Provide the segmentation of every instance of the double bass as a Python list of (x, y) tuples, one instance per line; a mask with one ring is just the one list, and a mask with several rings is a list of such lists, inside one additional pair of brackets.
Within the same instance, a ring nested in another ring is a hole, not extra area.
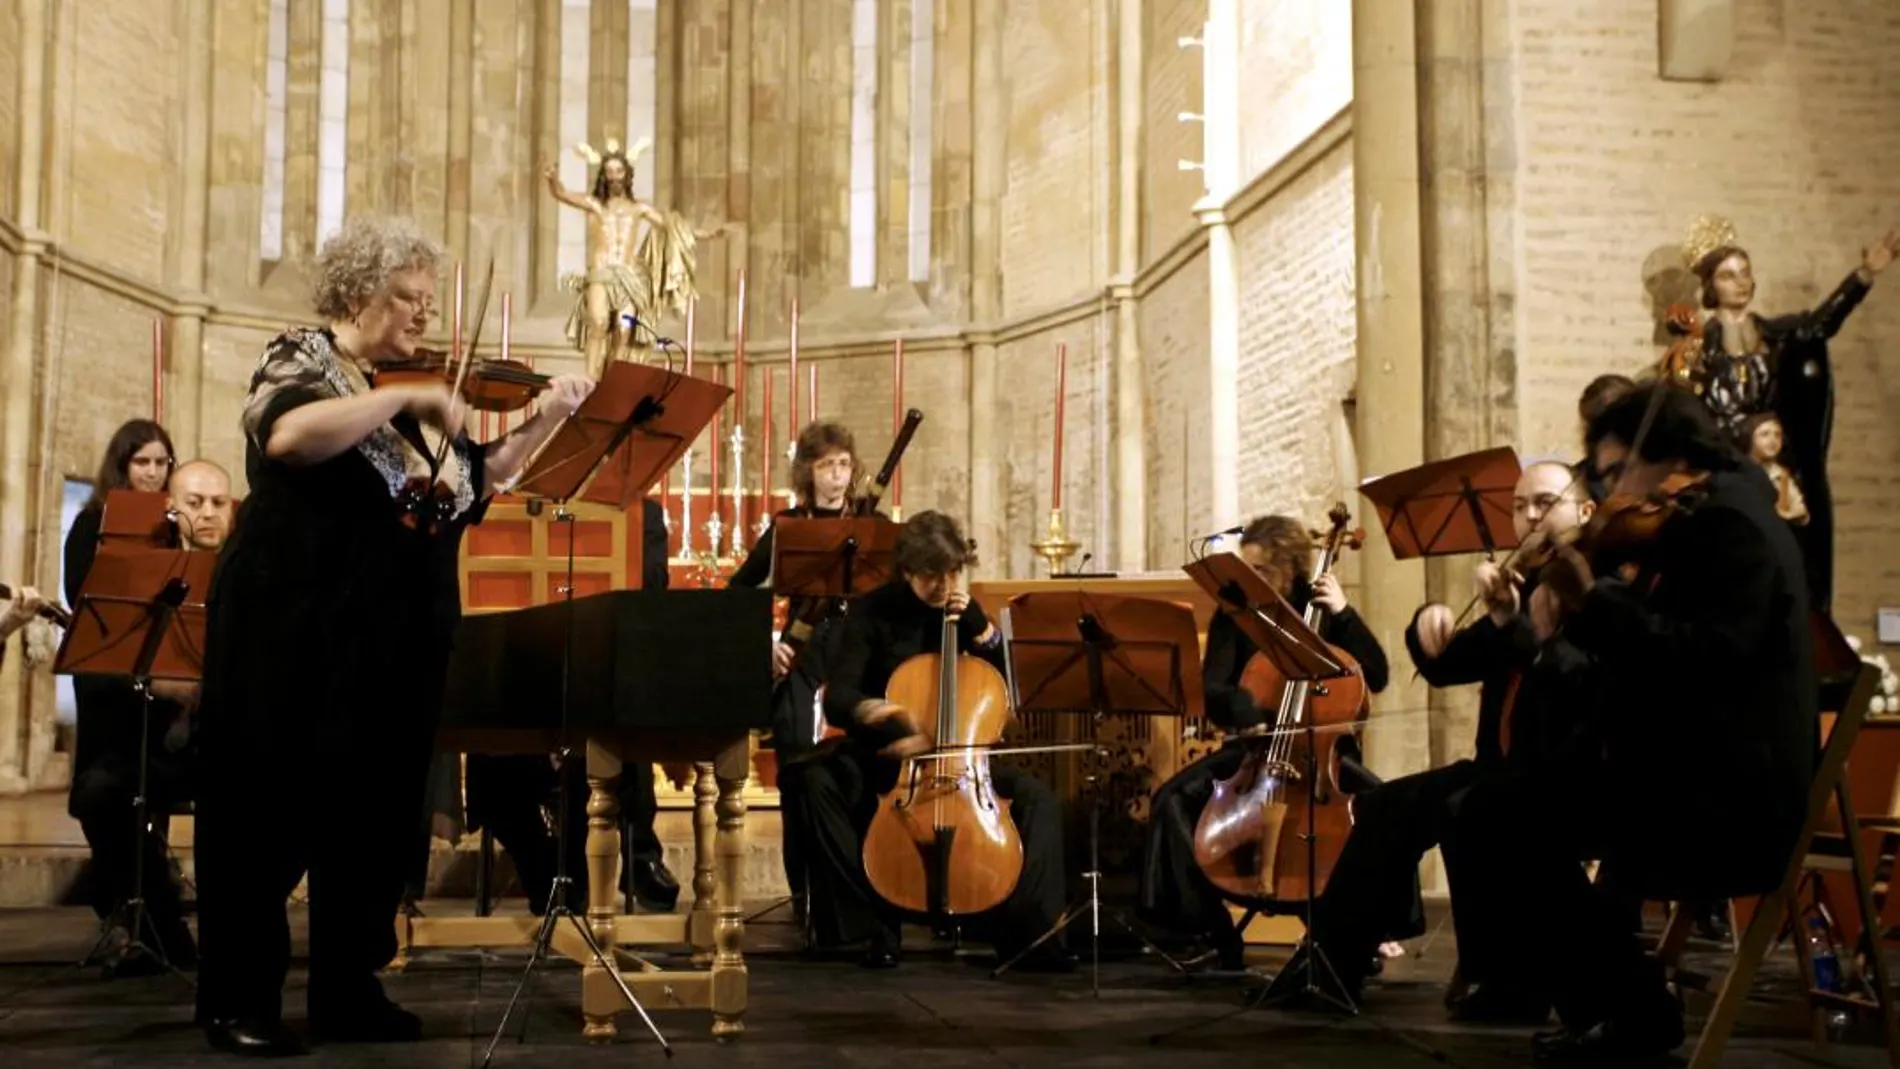
[(894, 789), (882, 795), (863, 842), (862, 859), (868, 882), (880, 896), (896, 908), (937, 918), (983, 912), (1002, 903), (1013, 892), (1024, 865), (1023, 847), (1007, 800), (998, 797), (991, 778), (990, 755), (1010, 717), (1009, 692), (1003, 675), (986, 661), (958, 650), (958, 613), (944, 613), (941, 652), (915, 655), (898, 666), (887, 686), (886, 700), (931, 719), (917, 725), (932, 744), (928, 755), (903, 759)]
[[(1337, 786), (1341, 743), (1347, 736), (1340, 729), (1363, 722), (1369, 714), (1369, 695), (1359, 663), (1338, 645), (1327, 644), (1331, 657), (1348, 670), (1344, 676), (1317, 682), (1289, 681), (1264, 653), (1252, 655), (1239, 682), (1260, 708), (1275, 710), (1273, 717), (1241, 741), (1248, 751), (1235, 775), (1217, 782), (1195, 829), (1193, 846), (1195, 862), (1214, 885), (1238, 898), (1276, 902), (1303, 900), (1322, 891), (1352, 826), (1349, 796)], [(1330, 571), (1343, 548), (1361, 548), (1365, 532), (1346, 528), (1350, 518), (1344, 502), (1329, 510), (1330, 531), (1313, 533), (1322, 544), (1310, 582)], [(1313, 879), (1309, 879), (1306, 809), (1310, 798), (1313, 808)], [(1318, 629), (1322, 609), (1311, 602), (1303, 614), (1307, 626)], [(1308, 782), (1309, 766), (1320, 770), (1316, 780)], [(1301, 730), (1310, 724), (1317, 731), (1310, 736)], [(1309, 755), (1309, 745), (1319, 747), (1320, 753)]]

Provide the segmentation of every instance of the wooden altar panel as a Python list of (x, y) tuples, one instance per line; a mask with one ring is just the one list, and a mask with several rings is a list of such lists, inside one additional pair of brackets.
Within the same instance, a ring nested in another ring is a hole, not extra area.
[[(1066, 840), (1072, 858), (1086, 859), (1088, 810), (1084, 790), (1089, 775), (1098, 776), (1106, 788), (1101, 837), (1101, 862), (1105, 873), (1130, 871), (1138, 861), (1153, 792), (1180, 768), (1215, 748), (1201, 717), (1159, 717), (1136, 714), (1110, 715), (1101, 726), (1098, 740), (1108, 752), (1106, 759), (1092, 754), (1039, 754), (1009, 759), (1046, 781), (1063, 801), (1067, 815)], [(1186, 604), (1193, 612), (1201, 651), (1205, 649), (1207, 625), (1217, 610), (1213, 600), (1184, 574), (1117, 578), (972, 581), (971, 594), (994, 619), (999, 619), (1010, 598), (1026, 593), (1073, 592), (1147, 598)], [(1022, 744), (1091, 742), (1088, 716), (1076, 714), (1039, 712), (1027, 715), (1012, 728), (1009, 741)], [(1200, 672), (1199, 654), (1183, 671)]]

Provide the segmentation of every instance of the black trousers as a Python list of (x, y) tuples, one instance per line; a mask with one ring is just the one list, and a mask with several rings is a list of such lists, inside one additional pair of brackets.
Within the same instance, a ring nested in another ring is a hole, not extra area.
[(132, 895), (139, 850), (144, 849), (143, 890), (147, 908), (161, 931), (182, 921), (181, 890), (172, 875), (166, 837), (169, 813), (193, 797), (189, 767), (169, 755), (154, 755), (147, 769), (148, 829), (141, 835), (136, 826), (134, 807), (140, 773), (134, 756), (103, 755), (76, 772), (69, 796), (69, 814), (79, 821), (91, 852), (90, 871), (91, 907), (102, 920), (112, 914)]
[(1184, 767), (1158, 789), (1152, 799), (1139, 886), (1138, 912), (1146, 922), (1179, 934), (1206, 936), (1217, 946), (1239, 948), (1241, 937), (1228, 911), (1225, 897), (1207, 878), (1193, 858), (1195, 826), (1210, 799), (1216, 782), (1236, 774), (1246, 752), (1240, 745), (1228, 745)]
[[(1314, 907), (1314, 936), (1342, 980), (1353, 985), (1363, 980), (1381, 942), (1415, 937), (1424, 932), (1424, 919), (1417, 870), (1427, 851), (1440, 846), (1449, 872), (1465, 861), (1447, 840), (1451, 822), (1466, 793), (1480, 777), (1476, 763), (1467, 760), (1391, 780), (1353, 797), (1354, 826)], [(1460, 960), (1468, 979), (1476, 979), (1463, 961), (1467, 922), (1479, 928), (1489, 925), (1483, 914), (1464, 910), (1454, 893), (1454, 923), (1458, 925)]]
[[(1610, 1018), (1680, 1012), (1664, 985), (1662, 969), (1644, 950), (1629, 921), (1627, 899), (1608, 881), (1590, 882), (1580, 859), (1601, 855), (1606, 840), (1590, 796), (1569, 788), (1564, 781), (1515, 777), (1485, 779), (1469, 788), (1453, 815), (1446, 844), (1448, 855), (1465, 861), (1449, 870), (1456, 916), (1485, 917), (1484, 927), (1469, 934), (1461, 919), (1458, 934), (1462, 966), (1478, 982), (1504, 974), (1523, 976), (1526, 968), (1539, 970), (1531, 980), (1549, 994), (1565, 1026), (1584, 1029)], [(1524, 953), (1523, 937), (1534, 930), (1545, 945), (1534, 956)], [(1543, 923), (1552, 916), (1564, 919), (1559, 925)]]
[[(549, 901), (560, 845), (556, 833), (543, 818), (541, 806), (558, 804), (560, 781), (547, 755), (469, 755), (467, 759), (467, 795), (471, 824), (488, 830), (513, 860), (519, 880), (533, 908), (540, 910)], [(656, 832), (657, 809), (656, 786), (651, 762), (626, 761), (617, 785), (624, 850), (635, 860), (663, 861), (663, 849)], [(567, 807), (564, 819), (568, 875), (573, 879), (574, 907), (585, 909), (588, 884), (586, 853), (588, 787), (584, 759), (577, 754), (567, 762)]]
[(286, 899), (307, 872), (309, 879), (309, 1004), (312, 1015), (346, 1014), (383, 997), (376, 973), (395, 956), (395, 925), (414, 844), (415, 816), (423, 805), (433, 744), (434, 718), (416, 712), (433, 706), (398, 699), (365, 712), (359, 723), (384, 725), (380, 734), (345, 743), (347, 733), (317, 728), (301, 747), (270, 739), (270, 733), (242, 723), (206, 727), (196, 831), (200, 946), (198, 1005), (201, 1019), (279, 1019), (291, 948)]
[[(891, 788), (896, 766), (861, 744), (846, 740), (833, 752), (800, 765), (796, 776), (809, 854), (810, 911), (818, 945), (837, 946), (873, 940), (893, 950), (899, 946), (902, 915), (874, 892), (865, 877), (862, 860), (863, 837), (876, 811), (880, 792)], [(991, 762), (992, 780), (998, 795), (1011, 801), (1010, 812), (1023, 846), (1023, 869), (1013, 892), (1001, 906), (972, 920), (983, 926), (1000, 956), (1012, 956), (1052, 927), (1065, 908), (1064, 861), (1061, 815), (1055, 794), (1042, 782), (1002, 762)], [(1064, 945), (1062, 935), (1045, 945)]]

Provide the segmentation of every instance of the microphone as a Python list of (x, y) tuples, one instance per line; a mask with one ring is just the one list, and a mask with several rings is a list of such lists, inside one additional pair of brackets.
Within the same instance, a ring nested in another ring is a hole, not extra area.
[(1083, 568), (1092, 558), (1092, 552), (1086, 552), (1079, 560), (1075, 569), (1076, 572), (1081, 572)]

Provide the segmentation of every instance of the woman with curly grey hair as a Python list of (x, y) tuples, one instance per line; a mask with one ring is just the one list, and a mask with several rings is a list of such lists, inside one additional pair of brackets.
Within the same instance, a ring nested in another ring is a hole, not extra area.
[(290, 329), (269, 343), (254, 373), (243, 415), (250, 492), (241, 523), (226, 545), (209, 598), (201, 714), (203, 782), (196, 825), (201, 943), (199, 1018), (214, 1047), (255, 1056), (297, 1053), (303, 1044), (282, 1022), (281, 992), (290, 953), (285, 900), (307, 872), (310, 885), (309, 1025), (314, 1039), (399, 1042), (420, 1036), (420, 1020), (387, 999), (375, 975), (395, 954), (394, 927), (416, 815), (422, 806), (453, 630), (461, 612), (456, 562), (462, 532), (594, 386), (582, 375), (554, 378), (535, 417), (501, 440), (475, 445), (462, 432), (464, 405), (442, 383), (374, 386), (376, 367), (413, 356), (435, 313), (439, 246), (408, 220), (358, 217), (325, 244), (316, 262), (316, 309), (326, 326)]

